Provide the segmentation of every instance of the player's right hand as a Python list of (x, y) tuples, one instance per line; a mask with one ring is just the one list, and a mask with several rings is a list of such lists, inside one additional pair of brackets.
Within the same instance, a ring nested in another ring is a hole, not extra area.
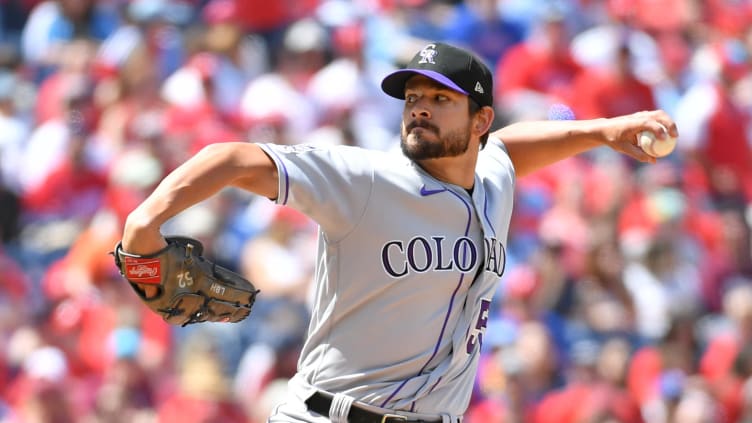
[(651, 111), (643, 111), (604, 120), (604, 124), (602, 128), (602, 139), (604, 144), (617, 151), (645, 163), (656, 163), (656, 158), (647, 154), (638, 144), (638, 134), (645, 130), (653, 132), (658, 138), (671, 137), (678, 138), (678, 129), (676, 124), (670, 116), (663, 110), (653, 110)]

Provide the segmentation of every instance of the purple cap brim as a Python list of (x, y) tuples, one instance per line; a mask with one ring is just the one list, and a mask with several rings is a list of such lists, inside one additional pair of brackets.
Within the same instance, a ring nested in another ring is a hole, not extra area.
[(446, 76), (436, 71), (425, 69), (401, 69), (391, 73), (384, 78), (381, 85), (383, 91), (390, 96), (400, 99), (404, 99), (404, 89), (407, 81), (412, 75), (419, 74), (425, 76), (447, 87), (462, 94), (469, 95), (467, 91), (463, 89)]

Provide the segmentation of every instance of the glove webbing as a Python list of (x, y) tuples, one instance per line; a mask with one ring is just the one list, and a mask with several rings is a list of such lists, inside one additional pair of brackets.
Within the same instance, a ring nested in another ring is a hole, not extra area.
[[(180, 326), (184, 327), (189, 324), (198, 323), (205, 321), (210, 312), (209, 304), (212, 302), (217, 303), (223, 303), (231, 306), (244, 308), (250, 311), (252, 307), (252, 304), (242, 304), (238, 302), (234, 302), (234, 303), (210, 297), (200, 291), (194, 293), (203, 297), (203, 303), (200, 308), (188, 316), (188, 320)], [(185, 310), (179, 307), (183, 301), (181, 298), (178, 303), (168, 308), (157, 309), (158, 312), (166, 313), (170, 317), (182, 316)], [(226, 318), (229, 320), (230, 313), (225, 313)]]

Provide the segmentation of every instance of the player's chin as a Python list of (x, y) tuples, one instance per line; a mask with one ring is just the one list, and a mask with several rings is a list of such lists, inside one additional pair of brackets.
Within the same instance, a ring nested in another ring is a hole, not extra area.
[(402, 140), (406, 145), (415, 146), (421, 145), (421, 144), (437, 142), (436, 138), (431, 131), (426, 130), (423, 128), (415, 128), (408, 133), (403, 135)]
[(423, 137), (416, 134), (411, 133), (402, 137), (402, 149), (406, 151), (413, 152), (418, 152), (424, 150), (431, 142), (431, 140), (428, 140)]
[(430, 143), (418, 141), (419, 142), (411, 142), (403, 140), (401, 147), (403, 154), (408, 158), (414, 161), (433, 159), (443, 157), (444, 153), (442, 149)]

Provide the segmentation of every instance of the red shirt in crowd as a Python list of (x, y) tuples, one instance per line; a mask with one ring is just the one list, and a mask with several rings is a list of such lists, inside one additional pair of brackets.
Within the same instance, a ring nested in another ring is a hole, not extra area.
[(643, 110), (652, 110), (656, 108), (651, 88), (631, 75), (621, 75), (614, 71), (593, 68), (584, 70), (576, 79), (574, 85), (574, 92), (578, 93), (573, 98), (573, 108), (577, 117), (581, 119), (588, 119), (600, 117), (612, 117), (629, 114)]
[(517, 90), (523, 89), (535, 91), (553, 96), (566, 102), (571, 98), (571, 89), (574, 78), (582, 69), (569, 53), (554, 53), (549, 48), (530, 42), (512, 46), (499, 62), (495, 72), (495, 81), (497, 81), (496, 96), (503, 99), (504, 94)]

